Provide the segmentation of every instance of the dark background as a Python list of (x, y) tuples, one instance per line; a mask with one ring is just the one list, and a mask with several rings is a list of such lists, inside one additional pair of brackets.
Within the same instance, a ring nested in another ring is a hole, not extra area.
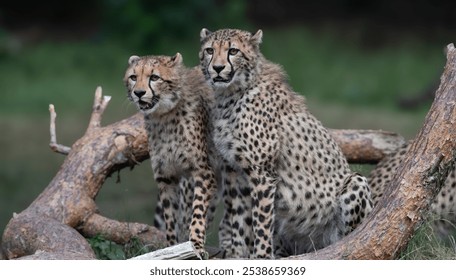
[(255, 26), (281, 28), (298, 24), (317, 29), (330, 25), (346, 32), (339, 33), (342, 37), (355, 29), (366, 46), (377, 47), (403, 39), (403, 36), (416, 36), (429, 40), (439, 40), (445, 44), (456, 28), (456, 3), (452, 1), (426, 1), (422, 0), (388, 1), (335, 0), (309, 1), (279, 0), (224, 1), (222, 0), (158, 1), (133, 0), (129, 1), (115, 0), (93, 1), (85, 0), (63, 4), (58, 0), (33, 2), (19, 1), (4, 1), (0, 5), (0, 23), (4, 32), (12, 33), (31, 41), (47, 39), (54, 40), (79, 40), (83, 39), (102, 40), (110, 38), (117, 38), (123, 43), (141, 48), (148, 48), (151, 42), (160, 40), (164, 37), (194, 38), (195, 31), (201, 30), (201, 26), (209, 26), (213, 28)]

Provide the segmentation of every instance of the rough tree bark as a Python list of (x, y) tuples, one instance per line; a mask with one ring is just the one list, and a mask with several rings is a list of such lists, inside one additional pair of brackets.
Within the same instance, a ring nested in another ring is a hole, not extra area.
[(423, 215), (429, 208), (435, 196), (439, 191), (449, 171), (453, 167), (456, 156), (456, 51), (453, 44), (447, 46), (447, 61), (435, 99), (425, 119), (424, 125), (414, 140), (403, 163), (398, 169), (395, 175), (385, 191), (385, 195), (374, 210), (369, 219), (345, 238), (323, 249), (313, 253), (290, 257), (290, 259), (392, 259), (396, 258), (406, 245), (416, 229), (423, 221)]
[[(148, 244), (157, 244), (157, 247), (164, 243), (164, 235), (153, 227), (143, 224), (118, 222), (100, 215), (96, 207), (95, 198), (107, 177), (112, 173), (125, 167), (134, 165), (148, 158), (147, 141), (142, 116), (138, 114), (106, 127), (100, 127), (102, 114), (109, 101), (108, 97), (102, 97), (101, 88), (97, 88), (92, 115), (87, 132), (70, 148), (58, 144), (55, 135), (55, 113), (51, 106), (51, 150), (68, 155), (60, 170), (46, 188), (27, 209), (18, 214), (14, 214), (3, 233), (2, 248), (4, 256), (9, 259), (94, 259), (95, 255), (83, 236), (92, 236), (100, 234), (113, 241), (123, 243), (135, 237)], [(454, 128), (455, 114), (454, 83), (455, 48), (449, 47), (448, 61), (436, 99), (423, 127), (408, 155), (408, 160), (402, 167), (390, 185), (381, 205), (368, 221), (342, 241), (315, 253), (293, 257), (322, 259), (335, 258), (393, 258), (407, 242), (438, 189), (436, 182), (440, 180), (454, 158)], [(388, 132), (375, 131), (330, 130), (351, 162), (366, 163), (374, 163), (403, 143), (402, 137)]]

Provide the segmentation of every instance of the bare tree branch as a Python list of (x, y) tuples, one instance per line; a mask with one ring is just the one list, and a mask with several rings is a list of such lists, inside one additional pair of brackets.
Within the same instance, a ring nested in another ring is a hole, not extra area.
[(110, 96), (103, 96), (102, 93), (102, 89), (100, 86), (96, 88), (95, 94), (94, 105), (93, 103), (92, 113), (87, 132), (89, 132), (94, 129), (99, 128), (101, 127), (101, 123), (102, 115), (108, 104), (111, 98)]
[(56, 130), (56, 125), (55, 123), (57, 115), (53, 104), (49, 104), (50, 118), (50, 139), (51, 137), (50, 144), (49, 144), (51, 149), (55, 152), (60, 153), (66, 155), (70, 152), (71, 148), (57, 143)]

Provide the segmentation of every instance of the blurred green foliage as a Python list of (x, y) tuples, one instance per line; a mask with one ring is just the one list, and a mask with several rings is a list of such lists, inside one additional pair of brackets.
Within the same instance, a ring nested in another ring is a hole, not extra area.
[(149, 51), (161, 51), (166, 50), (169, 41), (186, 40), (196, 39), (202, 27), (215, 28), (220, 28), (226, 26), (244, 26), (246, 23), (246, 4), (244, 0), (223, 1), (203, 0), (185, 0), (163, 1), (131, 0), (104, 0), (104, 7), (106, 12), (103, 15), (103, 27), (105, 36), (115, 37), (138, 49)]
[(263, 53), (271, 60), (282, 64), (289, 75), (291, 83), (295, 89), (302, 94), (333, 102), (367, 106), (381, 106), (389, 108), (397, 108), (398, 99), (404, 96), (419, 95), (423, 90), (437, 82), (445, 61), (443, 46), (421, 42), (414, 39), (404, 40), (391, 45), (376, 49), (367, 49), (362, 47), (362, 43), (355, 38), (338, 37), (337, 31), (328, 31), (323, 33), (313, 32), (296, 26), (285, 29), (273, 29), (265, 32), (262, 48)]
[[(445, 61), (441, 45), (408, 40), (395, 45), (374, 50), (364, 49), (354, 41), (347, 42), (342, 39), (337, 39), (331, 32), (321, 33), (313, 32), (301, 26), (285, 28), (265, 28), (261, 50), (267, 58), (282, 65), (287, 73), (294, 89), (303, 95), (333, 103), (391, 108), (395, 109), (399, 97), (417, 94), (437, 82)], [(3, 56), (0, 66), (0, 114), (47, 114), (47, 106), (51, 103), (56, 104), (58, 112), (89, 114), (92, 93), (97, 86), (102, 85), (105, 94), (114, 96), (112, 106), (120, 108), (121, 116), (133, 113), (134, 109), (126, 98), (122, 81), (128, 57), (133, 54), (166, 54), (171, 55), (178, 51), (182, 53), (187, 67), (198, 64), (198, 31), (194, 32), (193, 39), (184, 39), (164, 44), (161, 51), (144, 51), (109, 40), (97, 42), (43, 42), (31, 48), (25, 47), (17, 53)]]

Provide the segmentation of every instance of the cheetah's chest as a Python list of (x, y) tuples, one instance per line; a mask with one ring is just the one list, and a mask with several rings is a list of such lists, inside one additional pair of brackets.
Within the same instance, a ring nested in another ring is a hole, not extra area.
[(214, 126), (213, 135), (214, 144), (220, 156), (231, 165), (234, 166), (251, 162), (251, 157), (255, 157), (257, 150), (254, 144), (258, 145), (257, 137), (258, 129), (255, 129), (257, 121), (254, 116), (255, 114), (255, 104), (251, 102), (252, 98), (258, 93), (255, 89), (241, 96), (233, 96), (226, 98), (219, 97), (217, 105), (213, 112), (213, 122)]
[(191, 167), (191, 161), (190, 161), (192, 150), (192, 144), (187, 140), (185, 128), (179, 124), (174, 122), (172, 123), (153, 123), (149, 128), (149, 150), (151, 158), (151, 162), (154, 172), (167, 176), (181, 176), (186, 174)]
[(215, 147), (220, 155), (224, 159), (231, 164), (235, 162), (234, 156), (235, 156), (236, 147), (240, 147), (240, 140), (238, 136), (236, 131), (239, 127), (239, 120), (234, 116), (229, 114), (233, 108), (229, 107), (222, 110), (216, 110), (217, 115), (215, 116), (213, 138)]

